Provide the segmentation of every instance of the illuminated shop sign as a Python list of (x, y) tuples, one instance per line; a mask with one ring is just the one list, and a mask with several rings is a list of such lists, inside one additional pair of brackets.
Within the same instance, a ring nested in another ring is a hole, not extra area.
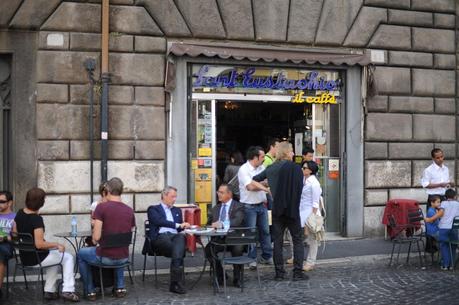
[(210, 76), (206, 75), (209, 70), (209, 66), (203, 65), (198, 72), (192, 75), (197, 79), (193, 83), (193, 87), (228, 88), (243, 88), (264, 89), (287, 90), (312, 90), (329, 91), (338, 90), (340, 84), (340, 80), (326, 80), (319, 76), (319, 71), (312, 71), (306, 75), (304, 79), (288, 79), (283, 72), (280, 72), (275, 75), (265, 76), (258, 76), (254, 75), (256, 71), (256, 67), (249, 67), (241, 72), (240, 72), (235, 68), (228, 70), (226, 70), (224, 75)]
[(304, 97), (304, 92), (299, 92), (292, 97), (291, 102), (294, 103), (304, 103), (325, 104), (337, 104), (336, 98), (335, 96), (328, 93), (322, 93), (321, 95), (317, 96), (312, 96)]

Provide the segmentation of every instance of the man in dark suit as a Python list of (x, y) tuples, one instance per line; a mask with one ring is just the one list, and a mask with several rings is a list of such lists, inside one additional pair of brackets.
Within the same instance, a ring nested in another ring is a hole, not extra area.
[[(222, 228), (224, 220), (230, 219), (230, 227), (239, 227), (243, 225), (245, 215), (244, 210), (244, 205), (233, 199), (233, 194), (230, 188), (227, 184), (221, 184), (217, 193), (219, 202), (212, 210), (212, 214), (208, 221), (208, 225), (210, 225), (214, 228)], [(223, 283), (223, 275), (224, 277), (222, 266), (216, 256), (218, 252), (224, 251), (224, 247), (208, 243), (205, 249), (206, 256), (211, 264), (215, 264), (216, 273), (219, 284)], [(241, 282), (240, 284), (241, 265), (234, 265), (233, 275), (233, 285), (240, 288)], [(244, 246), (228, 246), (227, 250), (231, 251), (232, 256), (241, 256), (244, 251)], [(224, 237), (214, 237), (212, 240), (218, 243), (224, 243), (225, 241)]]
[(177, 197), (177, 189), (171, 186), (167, 186), (161, 193), (161, 204), (150, 206), (147, 212), (150, 226), (149, 237), (151, 241), (151, 245), (161, 256), (171, 257), (170, 274), (170, 291), (176, 293), (182, 294), (186, 293), (184, 282), (184, 277), (183, 260), (185, 255), (186, 245), (185, 234), (179, 234), (180, 231), (190, 227), (189, 223), (183, 222), (182, 217), (182, 213), (180, 209), (173, 206)]

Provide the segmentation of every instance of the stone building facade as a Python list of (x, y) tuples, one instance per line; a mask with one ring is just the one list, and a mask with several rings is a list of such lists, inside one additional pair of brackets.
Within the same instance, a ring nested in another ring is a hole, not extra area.
[[(459, 4), (453, 0), (139, 0), (111, 0), (110, 5), (110, 31), (109, 152), (108, 175), (122, 177), (126, 185), (125, 201), (135, 209), (139, 226), (144, 222), (146, 208), (160, 199), (159, 192), (173, 178), (168, 139), (168, 119), (170, 96), (165, 91), (166, 61), (187, 59), (167, 52), (171, 43), (241, 43), (255, 47), (293, 49), (308, 49), (315, 52), (342, 51), (362, 51), (373, 55), (374, 79), (378, 95), (361, 100), (362, 84), (347, 90), (354, 91), (361, 115), (355, 120), (357, 136), (353, 139), (351, 127), (348, 141), (356, 141), (356, 150), (361, 152), (359, 175), (347, 178), (345, 222), (355, 224), (343, 234), (351, 236), (382, 235), (381, 218), (385, 202), (390, 198), (413, 198), (424, 202), (425, 196), (419, 181), (423, 168), (430, 163), (430, 149), (437, 147), (444, 149), (452, 177), (456, 177), (457, 150), (456, 135), (458, 109), (457, 105), (456, 24)], [(88, 228), (89, 194), (88, 77), (83, 64), (87, 58), (95, 58), (99, 67), (101, 44), (101, 1), (11, 0), (0, 3), (0, 69), (9, 69), (9, 81), (0, 80), (12, 89), (9, 97), (11, 138), (1, 154), (10, 168), (4, 180), (15, 193), (18, 207), (22, 205), (26, 189), (37, 184), (49, 193), (44, 211), (48, 235), (68, 227), (70, 214), (78, 214), (81, 228)], [(100, 179), (100, 164), (95, 161), (95, 185)], [(98, 122), (99, 114), (97, 106), (94, 120)], [(96, 125), (95, 138), (100, 138)], [(98, 66), (94, 75), (100, 75)], [(304, 62), (296, 65), (309, 66)]]

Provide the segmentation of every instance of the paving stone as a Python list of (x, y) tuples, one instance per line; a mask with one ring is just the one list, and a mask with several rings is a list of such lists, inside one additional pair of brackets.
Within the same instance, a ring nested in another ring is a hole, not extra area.
[(39, 38), (38, 45), (39, 49), (60, 50), (65, 50), (69, 48), (69, 33), (59, 32), (54, 32), (40, 31), (39, 34)]
[[(63, 2), (46, 21), (41, 28), (42, 30), (55, 31), (89, 32), (96, 33), (100, 33), (101, 27), (101, 9), (99, 4), (81, 3)], [(27, 2), (33, 2), (32, 0)]]
[(226, 31), (226, 35), (227, 39), (255, 40), (254, 30), (254, 26), (252, 10), (252, 6), (250, 1), (240, 0), (218, 0), (218, 5), (223, 22)]
[(378, 28), (373, 36), (370, 41), (369, 47), (374, 48), (402, 49), (403, 50), (411, 49), (411, 31), (410, 27), (402, 26), (389, 25), (381, 24)]
[(413, 39), (413, 50), (423, 51), (428, 52), (438, 52), (455, 53), (455, 33), (453, 30), (437, 29), (422, 28), (412, 27)]
[(408, 25), (421, 26), (433, 26), (433, 14), (425, 12), (421, 12), (402, 10), (397, 10), (389, 9), (388, 12), (388, 19), (389, 23), (394, 24)]
[(156, 37), (140, 36), (136, 36), (135, 39), (135, 51), (138, 52), (160, 53), (164, 53), (166, 50), (166, 38)]
[(382, 188), (405, 187), (411, 187), (411, 161), (365, 161), (365, 184), (367, 188)]
[(69, 160), (69, 141), (37, 141), (37, 160)]
[(0, 14), (0, 27), (7, 27), (9, 22), (15, 13), (17, 9), (21, 4), (24, 1), (20, 0), (12, 0), (8, 1), (2, 1), (0, 4), (0, 10), (3, 14)]
[(325, 0), (322, 10), (322, 16), (319, 22), (315, 43), (319, 45), (341, 45), (345, 38), (362, 5), (363, 0), (358, 0), (336, 1)]
[[(24, 1), (15, 14), (9, 25), (11, 28), (30, 29), (39, 29), (42, 23), (46, 20), (59, 4), (62, 0), (36, 0), (34, 1)], [(14, 6), (14, 0), (13, 3)]]
[(89, 58), (92, 58), (96, 60), (96, 68), (94, 75), (99, 75), (99, 53), (93, 52), (72, 52), (50, 51), (37, 51), (37, 82), (42, 83), (87, 83), (87, 73), (83, 65), (85, 60)]
[(136, 5), (141, 5), (145, 7), (152, 16), (159, 26), (162, 31), (169, 37), (192, 37), (190, 30), (187, 25), (180, 12), (176, 6), (173, 0), (138, 0)]
[(36, 100), (37, 102), (62, 103), (68, 103), (69, 97), (69, 92), (68, 85), (64, 84), (52, 84), (38, 83), (37, 86), (37, 93)]
[(287, 32), (289, 9), (289, 3), (281, 0), (252, 0), (254, 19), (256, 40), (269, 41), (285, 41), (287, 37)]
[(413, 94), (421, 96), (432, 96), (447, 97), (454, 96), (455, 92), (454, 86), (456, 80), (454, 71), (446, 70), (417, 69), (413, 69)]
[(166, 155), (166, 146), (165, 141), (136, 141), (135, 144), (135, 159), (141, 160), (144, 159), (149, 159), (156, 160), (165, 159)]
[(164, 56), (160, 55), (146, 54), (131, 54), (111, 53), (110, 55), (111, 75), (111, 84), (136, 85), (163, 85), (164, 79), (164, 69), (163, 69), (165, 62)]
[(434, 54), (434, 66), (435, 68), (444, 69), (454, 69), (456, 66), (456, 56), (451, 54)]
[(387, 10), (382, 8), (368, 7), (362, 7), (360, 12), (348, 34), (343, 44), (344, 46), (348, 46), (363, 47), (367, 45), (370, 39), (374, 33), (379, 24), (387, 22)]
[(387, 143), (383, 142), (366, 142), (365, 145), (365, 159), (387, 159), (388, 155), (387, 148)]
[(456, 19), (455, 15), (449, 14), (434, 13), (434, 26), (438, 28), (454, 28), (455, 24), (455, 19)]
[(367, 117), (366, 126), (366, 139), (379, 141), (410, 140), (412, 139), (412, 116), (409, 114), (397, 114), (369, 113)]
[(161, 36), (163, 35), (161, 31), (158, 27), (155, 22), (148, 13), (144, 7), (126, 6), (116, 6), (112, 5), (110, 8), (110, 32), (116, 32), (132, 34), (147, 35), (152, 35)]
[(180, 11), (188, 26), (191, 30), (193, 37), (210, 38), (225, 38), (226, 35), (217, 4), (215, 0), (196, 0), (192, 1), (184, 0), (176, 0), (175, 3)]
[(164, 106), (165, 104), (165, 95), (164, 88), (162, 87), (141, 87), (137, 86), (136, 88), (135, 86), (135, 103), (139, 105), (147, 105)]
[(436, 115), (414, 114), (413, 117), (413, 137), (415, 140), (426, 141), (455, 141), (455, 117), (446, 115)]
[(109, 135), (110, 139), (117, 139), (124, 140), (128, 139), (151, 140), (163, 140), (165, 137), (165, 121), (164, 108), (162, 107), (139, 106), (135, 107), (123, 106), (113, 106), (109, 108)]
[(438, 113), (453, 114), (455, 111), (455, 106), (456, 102), (454, 98), (435, 98), (435, 112)]
[(313, 44), (319, 19), (321, 15), (323, 0), (292, 0), (290, 4), (290, 13), (288, 29), (288, 36), (287, 40), (290, 42), (294, 42), (308, 44)]
[(379, 6), (383, 7), (398, 8), (409, 9), (410, 7), (410, 0), (365, 0), (364, 3), (366, 5)]
[(380, 206), (385, 205), (388, 199), (388, 190), (386, 189), (381, 189), (383, 190), (377, 189), (379, 190), (366, 190), (365, 193), (365, 206)]
[(445, 12), (450, 12), (454, 13), (455, 11), (455, 1), (453, 0), (432, 0), (428, 1), (420, 0), (412, 0), (411, 7), (411, 9), (416, 10), (436, 11)]
[(428, 156), (430, 156), (430, 153), (433, 148), (432, 143), (425, 143), (402, 142), (398, 143), (389, 143), (389, 159), (406, 159), (410, 160), (415, 159), (424, 159)]
[(367, 101), (367, 109), (370, 111), (382, 112), (386, 112), (388, 108), (388, 96), (384, 96), (376, 95), (378, 96), (370, 97)]
[(423, 67), (433, 67), (433, 58), (432, 54), (428, 53), (413, 52), (399, 51), (389, 51), (389, 64), (392, 66), (400, 66)]
[(378, 66), (374, 73), (374, 77), (378, 94), (382, 95), (387, 94), (411, 94), (411, 76), (410, 69), (406, 68), (400, 68), (386, 67)]
[(402, 96), (391, 96), (389, 99), (389, 112), (397, 112), (420, 113), (432, 113), (434, 110), (434, 103), (433, 98), (429, 97), (424, 97)]

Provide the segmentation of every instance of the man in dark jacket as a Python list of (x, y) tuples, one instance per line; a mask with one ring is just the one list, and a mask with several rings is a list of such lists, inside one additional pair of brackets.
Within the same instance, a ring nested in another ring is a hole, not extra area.
[(294, 259), (293, 280), (300, 280), (309, 278), (303, 272), (302, 267), (304, 255), (303, 238), (303, 234), (300, 222), (299, 207), (303, 184), (303, 175), (300, 166), (291, 161), (293, 157), (293, 152), (292, 145), (287, 142), (280, 142), (277, 148), (276, 161), (263, 172), (253, 178), (256, 181), (262, 181), (267, 178), (273, 198), (272, 219), (272, 236), (274, 244), (273, 255), (276, 275), (275, 280), (284, 280), (286, 273), (284, 267), (283, 252), (283, 238), (285, 229), (288, 228), (292, 237), (294, 254), (293, 252)]
[[(230, 227), (239, 227), (243, 226), (244, 219), (245, 215), (244, 210), (244, 205), (233, 199), (233, 194), (230, 188), (227, 184), (221, 184), (217, 193), (219, 202), (212, 210), (212, 214), (208, 220), (208, 224), (215, 228), (221, 228), (226, 219), (230, 219)], [(223, 283), (223, 270), (220, 262), (216, 257), (218, 252), (223, 252), (225, 247), (208, 243), (205, 249), (206, 256), (208, 259), (215, 267), (219, 284)], [(240, 280), (241, 270), (241, 265), (234, 265), (233, 274), (233, 285), (237, 287), (241, 286)], [(228, 246), (227, 250), (231, 251), (232, 256), (241, 256), (244, 250), (243, 246)], [(211, 240), (221, 244), (225, 243), (225, 237), (215, 237)]]

